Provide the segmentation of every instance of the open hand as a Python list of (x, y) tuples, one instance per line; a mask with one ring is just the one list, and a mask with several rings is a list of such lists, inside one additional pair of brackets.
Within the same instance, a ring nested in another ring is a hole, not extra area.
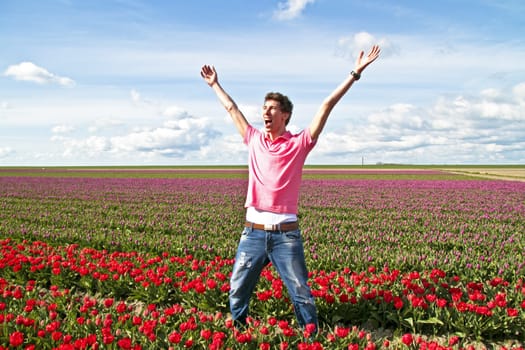
[(379, 46), (378, 45), (374, 45), (371, 49), (366, 57), (364, 57), (364, 51), (361, 51), (358, 56), (355, 67), (355, 71), (360, 74), (365, 68), (379, 57), (380, 51), (381, 51)]
[(200, 74), (207, 84), (210, 86), (217, 82), (218, 76), (217, 78), (217, 73), (214, 67), (215, 66), (205, 65), (203, 66), (202, 66)]

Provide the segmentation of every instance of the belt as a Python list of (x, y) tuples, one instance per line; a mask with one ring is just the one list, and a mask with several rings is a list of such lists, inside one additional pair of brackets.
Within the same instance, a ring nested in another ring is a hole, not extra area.
[(297, 230), (299, 227), (298, 222), (290, 222), (278, 224), (260, 224), (252, 223), (247, 221), (244, 226), (247, 227), (260, 230), (271, 231), (290, 231)]

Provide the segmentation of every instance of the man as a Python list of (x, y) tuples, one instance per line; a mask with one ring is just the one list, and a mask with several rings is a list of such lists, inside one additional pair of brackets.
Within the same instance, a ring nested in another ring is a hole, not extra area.
[(246, 207), (246, 223), (239, 242), (230, 282), (230, 308), (235, 325), (240, 326), (246, 323), (250, 299), (263, 268), (271, 261), (286, 286), (294, 307), (295, 314), (299, 325), (303, 328), (310, 324), (309, 330), (316, 332), (318, 324), (317, 310), (307, 280), (308, 274), (305, 262), (303, 243), (297, 220), (299, 191), (303, 166), (307, 156), (314, 146), (334, 106), (360, 77), (365, 68), (379, 57), (380, 49), (376, 44), (365, 58), (363, 50), (358, 56), (354, 69), (343, 81), (323, 102), (308, 128), (295, 135), (286, 130), (292, 113), (293, 105), (287, 97), (279, 93), (268, 93), (265, 98), (263, 112), (264, 130), (257, 130), (251, 126), (232, 98), (228, 95), (219, 83), (217, 73), (213, 66), (204, 65), (200, 73), (205, 82), (214, 90), (222, 105), (226, 108), (249, 150), (249, 174)]

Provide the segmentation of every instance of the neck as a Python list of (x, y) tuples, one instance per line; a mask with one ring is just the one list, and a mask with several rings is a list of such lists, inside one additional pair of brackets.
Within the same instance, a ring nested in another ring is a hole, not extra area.
[(283, 130), (275, 131), (267, 131), (266, 134), (269, 138), (269, 139), (273, 141), (277, 138), (283, 135), (286, 131), (286, 129), (281, 129)]

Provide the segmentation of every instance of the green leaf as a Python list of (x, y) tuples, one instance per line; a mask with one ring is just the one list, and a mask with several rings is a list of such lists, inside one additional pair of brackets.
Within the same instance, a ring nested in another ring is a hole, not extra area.
[(414, 328), (414, 323), (413, 318), (409, 317), (411, 318), (406, 318), (403, 320), (409, 324), (411, 328)]
[(438, 325), (442, 326), (445, 324), (439, 319), (434, 317), (424, 320), (417, 320), (416, 323), (421, 324), (427, 324)]

